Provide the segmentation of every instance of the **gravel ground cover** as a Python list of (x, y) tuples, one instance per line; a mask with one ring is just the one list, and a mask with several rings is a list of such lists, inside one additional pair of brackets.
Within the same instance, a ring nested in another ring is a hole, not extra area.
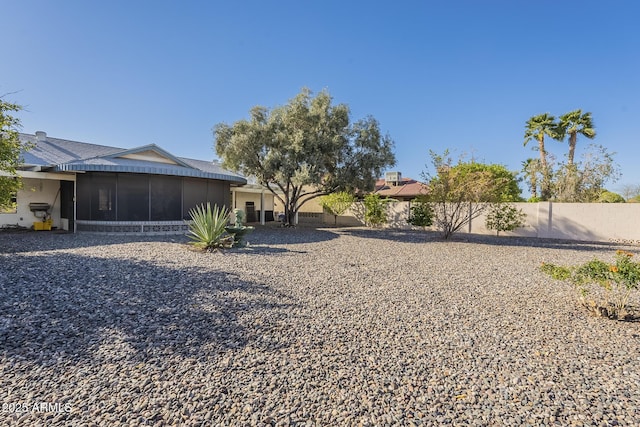
[(206, 254), (192, 250), (183, 237), (134, 237), (40, 233), (0, 233), (0, 426), (135, 425), (347, 425), (378, 426), (445, 425), (496, 426), (544, 425), (583, 426), (640, 425), (640, 323), (610, 321), (591, 317), (576, 305), (576, 295), (570, 285), (554, 282), (537, 270), (541, 263), (578, 264), (595, 258), (612, 259), (617, 248), (640, 252), (638, 247), (525, 239), (466, 236), (444, 242), (425, 232), (355, 229), (258, 229), (249, 236), (250, 248)]

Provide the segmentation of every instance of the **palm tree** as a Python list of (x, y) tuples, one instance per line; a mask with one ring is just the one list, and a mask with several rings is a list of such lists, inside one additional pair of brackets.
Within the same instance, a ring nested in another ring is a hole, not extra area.
[(551, 194), (550, 189), (550, 175), (547, 163), (545, 147), (544, 145), (545, 135), (554, 139), (558, 138), (556, 118), (548, 113), (544, 113), (530, 118), (526, 123), (524, 145), (526, 146), (529, 141), (534, 140), (538, 141), (538, 149), (540, 153), (540, 167), (542, 172), (543, 178), (541, 186), (541, 196), (543, 200), (548, 200)]
[(566, 135), (569, 134), (569, 141), (568, 164), (569, 166), (573, 165), (576, 145), (577, 141), (577, 135), (580, 134), (592, 140), (596, 135), (590, 111), (583, 114), (580, 109), (561, 115), (557, 130), (559, 139), (563, 140)]
[(526, 181), (527, 180), (529, 185), (529, 189), (531, 193), (531, 198), (537, 199), (538, 195), (537, 189), (538, 187), (538, 174), (540, 173), (539, 160), (533, 158), (529, 158), (522, 163), (524, 176)]

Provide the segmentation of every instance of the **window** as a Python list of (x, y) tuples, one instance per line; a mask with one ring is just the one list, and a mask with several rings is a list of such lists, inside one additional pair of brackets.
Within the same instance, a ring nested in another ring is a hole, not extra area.
[(98, 211), (112, 211), (112, 199), (111, 188), (99, 188), (98, 191)]
[(90, 190), (91, 196), (90, 214), (91, 220), (111, 221), (116, 220), (116, 203), (115, 196), (117, 187), (116, 174), (96, 174), (91, 177), (91, 186)]

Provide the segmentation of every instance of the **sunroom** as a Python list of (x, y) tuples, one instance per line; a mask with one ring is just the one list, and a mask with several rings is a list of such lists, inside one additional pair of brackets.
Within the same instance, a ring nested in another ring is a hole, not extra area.
[(231, 208), (232, 188), (243, 186), (247, 182), (244, 177), (226, 170), (218, 162), (197, 160), (177, 157), (153, 144), (131, 149), (125, 149), (48, 137), (45, 132), (36, 132), (35, 135), (20, 134), (21, 140), (31, 146), (23, 155), (24, 163), (19, 172), (23, 180), (23, 187), (17, 194), (15, 211), (0, 214), (0, 225), (14, 224), (18, 226), (29, 227), (41, 221), (49, 221), (51, 228), (73, 231), (166, 233), (179, 233), (186, 230), (185, 219), (189, 219), (189, 210), (203, 202)]

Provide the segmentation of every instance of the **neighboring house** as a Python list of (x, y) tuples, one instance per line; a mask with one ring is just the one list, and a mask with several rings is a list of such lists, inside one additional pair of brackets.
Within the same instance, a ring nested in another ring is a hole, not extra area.
[[(385, 178), (377, 180), (372, 193), (377, 194), (383, 197), (388, 197), (400, 201), (412, 201), (418, 196), (427, 194), (424, 184), (408, 177), (403, 179), (400, 172), (386, 172)], [(310, 200), (302, 206), (298, 212), (300, 222), (328, 223), (334, 224), (334, 216), (325, 213), (318, 197)], [(277, 199), (275, 202), (275, 210), (278, 212), (284, 212), (284, 207)], [(343, 218), (342, 224), (355, 225), (356, 223), (352, 221), (348, 221)], [(304, 189), (311, 190), (311, 186)]]
[[(17, 173), (23, 178), (23, 188), (17, 192), (15, 212), (0, 213), (0, 226), (16, 225), (29, 227), (44, 217), (51, 219), (55, 228), (67, 230), (116, 232), (181, 232), (186, 230), (185, 219), (189, 219), (189, 210), (198, 204), (208, 202), (233, 208), (232, 202), (241, 198), (237, 189), (248, 182), (240, 175), (224, 169), (216, 162), (198, 160), (176, 157), (154, 144), (128, 149), (86, 143), (48, 137), (45, 132), (36, 132), (35, 135), (20, 134), (21, 141), (32, 144), (32, 148), (23, 154), (23, 164)], [(250, 189), (253, 198), (257, 189)]]
[(376, 183), (374, 193), (384, 197), (388, 197), (400, 201), (410, 201), (421, 195), (427, 194), (424, 184), (413, 179), (409, 178), (403, 178), (400, 172), (387, 172), (384, 179), (379, 179)]
[[(302, 205), (298, 211), (298, 216), (296, 220), (298, 222), (323, 222), (323, 212), (324, 210), (320, 202), (319, 196), (309, 200)], [(274, 199), (274, 207), (276, 214), (280, 214), (284, 216), (285, 209), (283, 203), (275, 197)], [(310, 186), (304, 186), (302, 191), (309, 192), (314, 191), (314, 187)]]
[(265, 187), (257, 183), (254, 177), (247, 178), (248, 183), (241, 187), (236, 187), (232, 188), (232, 209), (242, 209), (246, 214), (246, 222), (250, 223), (257, 222), (264, 223), (276, 220), (274, 212), (276, 202), (273, 194)]

